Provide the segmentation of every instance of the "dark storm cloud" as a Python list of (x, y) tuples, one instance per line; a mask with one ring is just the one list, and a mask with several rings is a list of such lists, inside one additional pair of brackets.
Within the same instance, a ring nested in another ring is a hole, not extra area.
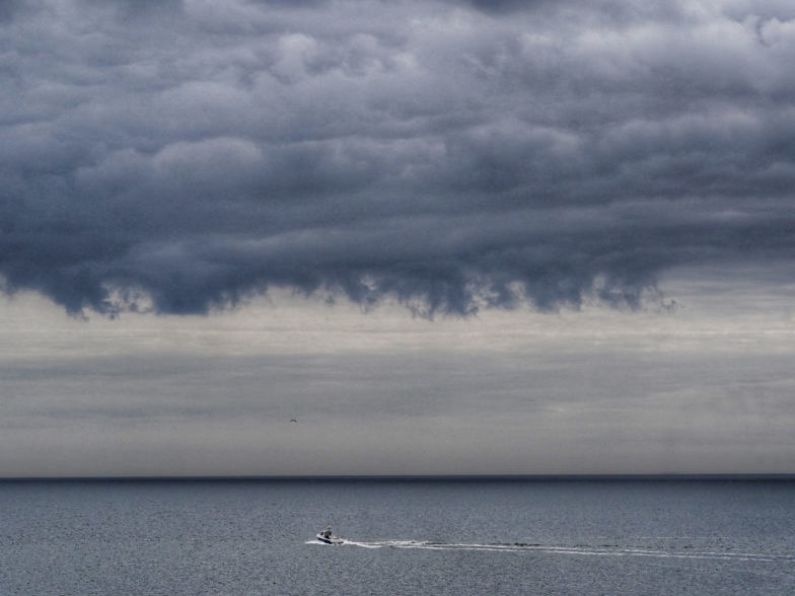
[(245, 2), (44, 1), (0, 4), (0, 275), (7, 292), (33, 288), (75, 312), (149, 308), (166, 313), (205, 312), (275, 286), (341, 294), (367, 306), (392, 295), (421, 312), (469, 312), (481, 306), (509, 307), (526, 300), (541, 308), (575, 305), (592, 296), (617, 304), (638, 305), (663, 270), (679, 265), (794, 258), (795, 135), (795, 11), (783, 2), (722, 1), (651, 6), (638, 2)]

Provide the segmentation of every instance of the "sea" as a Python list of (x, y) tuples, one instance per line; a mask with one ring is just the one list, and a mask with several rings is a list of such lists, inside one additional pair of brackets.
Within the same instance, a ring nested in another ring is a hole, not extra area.
[[(195, 595), (199, 594), (370, 595), (677, 595), (795, 595), (795, 481), (747, 479), (317, 479), (0, 481), (0, 595)], [(329, 523), (345, 542), (340, 545), (322, 545), (314, 536)]]

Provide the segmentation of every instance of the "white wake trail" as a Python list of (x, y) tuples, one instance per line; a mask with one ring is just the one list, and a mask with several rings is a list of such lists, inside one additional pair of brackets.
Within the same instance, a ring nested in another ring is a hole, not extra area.
[[(528, 552), (550, 554), (582, 556), (631, 557), (745, 561), (767, 562), (784, 561), (795, 561), (795, 556), (774, 554), (737, 552), (701, 551), (671, 551), (637, 548), (576, 546), (532, 544), (520, 543), (450, 543), (410, 540), (390, 540), (356, 541), (346, 539), (340, 546), (350, 546), (371, 549), (385, 548), (442, 551), (471, 551), (517, 553)], [(318, 541), (307, 541), (308, 544), (324, 545)]]

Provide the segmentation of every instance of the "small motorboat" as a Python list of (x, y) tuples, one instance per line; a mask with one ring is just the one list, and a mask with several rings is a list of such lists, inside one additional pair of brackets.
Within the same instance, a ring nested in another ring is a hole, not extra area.
[(330, 526), (328, 526), (322, 531), (317, 534), (316, 537), (318, 540), (326, 544), (331, 544), (336, 545), (343, 544), (344, 540), (334, 535)]

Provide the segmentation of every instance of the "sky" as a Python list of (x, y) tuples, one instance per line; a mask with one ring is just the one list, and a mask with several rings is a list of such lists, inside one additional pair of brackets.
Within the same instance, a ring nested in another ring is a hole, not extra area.
[(0, 476), (407, 474), (795, 473), (795, 114), (795, 4), (781, 0), (596, 1), (377, 0), (5, 0), (0, 3)]

